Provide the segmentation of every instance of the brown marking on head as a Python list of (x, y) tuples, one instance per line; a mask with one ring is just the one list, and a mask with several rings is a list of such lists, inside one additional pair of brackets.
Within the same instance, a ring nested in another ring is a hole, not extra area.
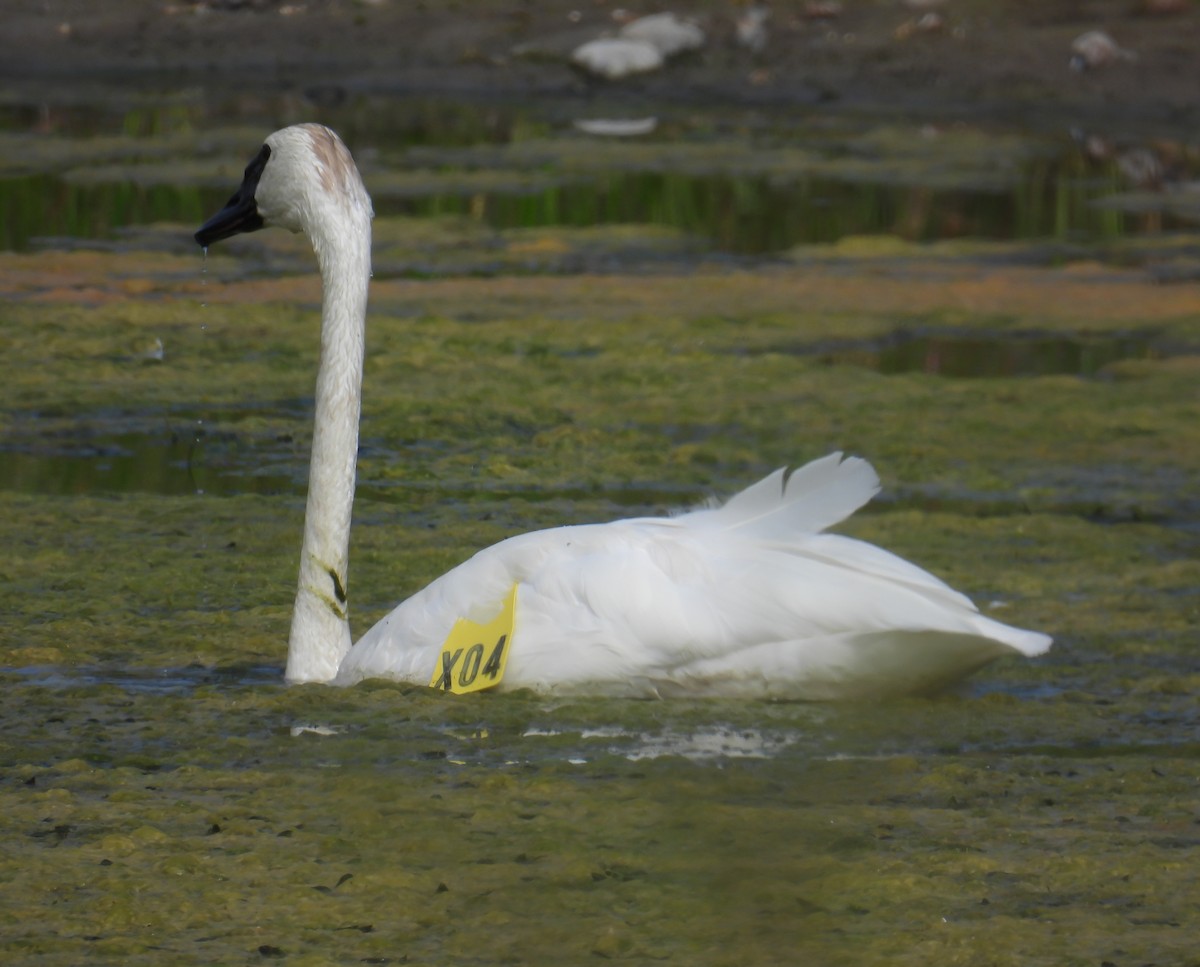
[(303, 126), (309, 135), (312, 151), (320, 166), (320, 175), (322, 186), (332, 194), (350, 194), (354, 183), (353, 176), (355, 166), (349, 151), (339, 137), (327, 127), (317, 124), (308, 124)]

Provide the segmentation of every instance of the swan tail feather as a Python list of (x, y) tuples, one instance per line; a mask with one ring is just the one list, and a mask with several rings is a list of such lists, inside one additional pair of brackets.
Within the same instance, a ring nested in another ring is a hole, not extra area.
[(1053, 643), (1052, 637), (1043, 633), (1014, 627), (980, 615), (978, 633), (1002, 644), (1027, 657), (1036, 657), (1046, 653)]

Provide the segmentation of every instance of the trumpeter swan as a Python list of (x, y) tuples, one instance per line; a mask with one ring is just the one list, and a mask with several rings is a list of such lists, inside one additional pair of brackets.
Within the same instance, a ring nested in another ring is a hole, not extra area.
[(920, 568), (870, 544), (822, 532), (866, 503), (880, 487), (868, 462), (831, 453), (787, 475), (780, 469), (718, 507), (683, 514), (549, 529), (513, 537), (478, 553), (401, 604), (352, 645), (347, 606), (347, 558), (355, 477), (371, 238), (372, 206), (351, 155), (337, 135), (323, 126), (305, 123), (273, 133), (248, 167), (238, 193), (194, 237), (202, 245), (271, 225), (306, 233), (316, 253), (323, 284), (321, 344), (306, 520), (286, 670), (287, 681), (350, 684), (369, 677), (390, 677), (459, 691), (483, 687), (644, 696), (677, 694), (832, 699), (926, 691), (944, 685), (1005, 654), (1038, 655), (1051, 645), (1048, 636), (1007, 626), (979, 614), (969, 600)]

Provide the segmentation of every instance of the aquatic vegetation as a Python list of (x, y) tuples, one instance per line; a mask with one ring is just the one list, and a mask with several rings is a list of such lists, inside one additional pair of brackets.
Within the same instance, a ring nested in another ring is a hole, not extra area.
[[(704, 964), (1179, 963), (1193, 957), (1191, 879), (1196, 863), (1197, 668), (1200, 318), (1192, 285), (1161, 285), (1154, 266), (1195, 259), (1194, 235), (1091, 244), (849, 241), (760, 263), (720, 259), (685, 234), (617, 228), (494, 227), (468, 215), (425, 221), (382, 215), (369, 329), (364, 422), (350, 580), (352, 622), (359, 629), (479, 546), (534, 527), (662, 510), (730, 491), (763, 471), (839, 447), (872, 458), (884, 477), (884, 495), (849, 531), (921, 562), (1002, 619), (1054, 632), (1057, 648), (1037, 663), (1000, 662), (956, 695), (863, 708), (709, 702), (553, 702), (526, 695), (457, 698), (375, 682), (344, 691), (279, 685), (298, 546), (320, 293), (302, 242), (263, 232), (201, 262), (183, 225), (160, 224), (62, 249), (0, 254), (0, 678), (0, 808), (5, 836), (2, 956), (11, 963), (333, 961), (569, 963), (598, 958)], [(1077, 373), (1050, 351), (1053, 340), (1108, 346), (1112, 355)], [(975, 373), (959, 375), (933, 358), (973, 340)], [(1040, 344), (1025, 370), (998, 373), (983, 364)], [(130, 459), (130, 468), (103, 478), (72, 475), (71, 467)], [(921, 352), (889, 371), (879, 354), (901, 343)], [(474, 143), (477, 118), (451, 117), (462, 145)], [(259, 129), (218, 149), (240, 159)], [(545, 124), (511, 135), (543, 144)], [(881, 155), (902, 150), (876, 134)]]

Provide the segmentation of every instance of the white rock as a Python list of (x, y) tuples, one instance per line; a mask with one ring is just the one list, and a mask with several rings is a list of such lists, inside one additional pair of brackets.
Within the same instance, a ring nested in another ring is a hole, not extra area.
[(652, 45), (665, 57), (670, 57), (683, 52), (700, 48), (704, 45), (706, 38), (702, 29), (694, 23), (680, 18), (672, 13), (662, 13), (642, 17), (629, 22), (622, 27), (620, 34), (623, 39), (640, 41)]
[(578, 119), (573, 122), (576, 129), (588, 134), (612, 137), (629, 137), (652, 133), (658, 125), (657, 117), (651, 117), (632, 119)]
[(755, 53), (760, 53), (765, 47), (768, 39), (767, 22), (770, 16), (770, 10), (765, 6), (758, 4), (752, 4), (736, 19), (735, 34), (739, 44)]
[(1107, 66), (1120, 61), (1134, 61), (1137, 56), (1134, 52), (1121, 47), (1108, 35), (1102, 31), (1094, 30), (1086, 32), (1075, 39), (1071, 46), (1072, 54), (1070, 65), (1072, 69), (1079, 71)]
[(571, 57), (572, 62), (590, 73), (611, 80), (617, 80), (636, 74), (656, 70), (663, 66), (664, 56), (656, 46), (646, 42), (621, 38), (591, 40), (575, 49)]

